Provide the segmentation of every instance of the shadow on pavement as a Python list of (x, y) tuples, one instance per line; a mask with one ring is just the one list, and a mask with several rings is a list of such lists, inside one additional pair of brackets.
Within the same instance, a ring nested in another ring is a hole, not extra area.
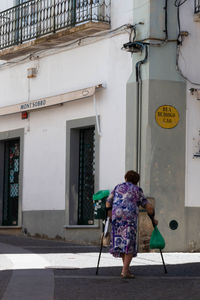
[[(100, 246), (95, 246), (81, 245), (67, 242), (63, 241), (51, 240), (47, 240), (22, 236), (14, 236), (1, 234), (0, 237), (0, 243), (6, 244), (9, 246), (14, 246), (12, 247), (8, 247), (6, 250), (6, 247), (0, 248), (0, 252), (1, 254), (5, 253), (7, 254), (24, 253), (24, 249), (26, 252), (26, 250), (36, 254), (39, 253), (43, 254), (47, 253), (80, 253), (95, 252), (99, 252), (99, 250)], [(103, 252), (108, 252), (107, 248), (103, 248)], [(20, 247), (18, 249), (14, 248), (16, 247)]]
[[(136, 276), (143, 277), (160, 277), (164, 278), (179, 277), (186, 277), (184, 278), (192, 277), (196, 277), (200, 279), (200, 263), (189, 263), (174, 265), (167, 265), (167, 269), (168, 273), (166, 275), (162, 265), (154, 265), (134, 266), (134, 262), (133, 262), (130, 269)], [(50, 267), (39, 269), (41, 268), (27, 269), (23, 269), (1, 270), (0, 273), (0, 284), (2, 279), (10, 276), (13, 271), (19, 271), (24, 272), (28, 270), (34, 271), (39, 270), (43, 271), (46, 270), (52, 270), (55, 276), (74, 277), (79, 277), (83, 278), (89, 276), (98, 278), (99, 277), (113, 277), (117, 276), (120, 277), (121, 267), (117, 266), (113, 266), (109, 267), (99, 267), (98, 275), (96, 275), (96, 268), (80, 268), (74, 267), (76, 268), (70, 267)]]
[(10, 279), (11, 278), (12, 272), (11, 270), (3, 270), (5, 271), (0, 271), (0, 299), (2, 299), (5, 292)]
[[(134, 266), (134, 259), (131, 267), (131, 271), (136, 275), (142, 277), (160, 276), (169, 277), (200, 277), (200, 263), (190, 263), (174, 265), (167, 265), (167, 269), (168, 273), (166, 274), (164, 273), (164, 269), (162, 265), (150, 265), (138, 266)], [(55, 269), (55, 274), (61, 276), (62, 274), (66, 275), (81, 276), (87, 275), (92, 276), (96, 276), (96, 268), (86, 268), (82, 269), (76, 269), (72, 270), (62, 269)], [(97, 277), (97, 278), (103, 276), (119, 276), (121, 272), (121, 267), (115, 267), (111, 266), (113, 267), (99, 267), (99, 271)]]
[[(21, 291), (26, 289), (26, 295), (28, 290), (37, 289), (42, 284), (44, 279), (46, 280), (45, 289), (48, 290), (48, 285), (52, 290), (52, 282), (47, 279), (52, 276), (54, 281), (53, 296), (53, 300), (96, 300), (100, 299), (113, 300), (122, 300), (127, 299), (140, 300), (181, 300), (186, 299), (199, 300), (200, 290), (200, 263), (188, 263), (190, 264), (167, 265), (168, 274), (164, 274), (162, 265), (156, 266), (132, 266), (131, 270), (136, 275), (136, 279), (120, 279), (121, 267), (99, 267), (99, 275), (95, 275), (96, 268), (72, 269), (33, 269), (6, 271), (0, 271), (0, 300), (5, 292), (10, 293), (10, 287), (15, 295), (16, 293), (25, 294)], [(14, 285), (8, 285), (13, 273), (16, 276), (11, 280), (18, 283)], [(42, 294), (42, 290), (38, 297), (33, 299), (45, 299)], [(35, 282), (31, 279), (36, 276)], [(29, 282), (24, 282), (30, 277)], [(27, 297), (22, 299), (29, 300)]]
[(199, 278), (200, 274), (200, 263), (189, 263), (191, 264), (173, 265), (167, 265), (168, 274), (164, 274), (162, 266), (136, 266), (131, 267), (131, 271), (136, 275), (136, 279), (121, 279), (120, 277), (121, 267), (103, 267), (99, 269), (99, 275), (95, 276), (95, 268), (68, 271), (66, 270), (54, 270), (54, 277), (55, 282), (54, 299), (57, 300), (76, 299), (85, 300), (91, 299), (122, 300), (126, 299), (137, 300), (182, 300), (186, 299), (199, 300), (200, 290)]
[[(186, 299), (199, 300), (200, 290), (200, 263), (188, 263), (190, 264), (170, 265), (167, 266), (168, 274), (164, 274), (162, 266), (132, 266), (131, 270), (136, 275), (136, 279), (124, 279), (120, 278), (121, 267), (101, 267), (99, 270), (99, 275), (95, 275), (96, 268), (89, 268), (69, 270), (65, 269), (33, 269), (6, 271), (0, 271), (0, 299), (2, 299), (5, 292), (7, 293), (27, 295), (28, 290), (36, 289), (42, 284), (43, 289), (48, 290), (48, 284), (54, 294), (53, 300), (88, 300), (92, 299), (121, 300), (127, 299), (140, 300), (181, 300)], [(33, 300), (40, 299), (45, 299), (40, 286), (39, 295)], [(9, 280), (11, 283), (11, 277), (15, 285), (9, 285)], [(53, 278), (53, 282), (48, 280), (49, 276)], [(24, 300), (29, 300), (25, 296)], [(35, 278), (34, 282), (31, 278)], [(14, 279), (11, 275), (14, 274)], [(51, 285), (54, 282), (54, 287)], [(46, 282), (43, 282), (45, 278)]]

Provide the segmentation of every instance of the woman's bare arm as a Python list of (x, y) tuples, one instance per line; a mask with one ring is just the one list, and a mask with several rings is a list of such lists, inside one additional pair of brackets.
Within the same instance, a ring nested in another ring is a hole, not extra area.
[(148, 202), (145, 206), (145, 208), (148, 214), (152, 221), (153, 225), (157, 225), (158, 223), (158, 221), (154, 218), (155, 212), (154, 208), (151, 203)]
[(107, 216), (111, 219), (112, 217), (112, 203), (114, 195), (111, 193), (109, 197), (107, 198), (106, 205)]

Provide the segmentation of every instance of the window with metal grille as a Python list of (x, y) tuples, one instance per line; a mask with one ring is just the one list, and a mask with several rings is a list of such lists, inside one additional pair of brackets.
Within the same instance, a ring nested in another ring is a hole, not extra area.
[(84, 225), (93, 224), (93, 204), (92, 197), (94, 193), (94, 153), (95, 149), (94, 146), (95, 126), (87, 128), (80, 129), (79, 136), (79, 166), (78, 201), (78, 225)]
[(95, 125), (96, 119), (94, 116), (80, 119), (67, 121), (66, 152), (66, 167), (67, 165), (66, 174), (66, 212), (67, 224), (70, 226), (75, 226), (79, 225), (86, 226), (97, 225), (94, 221), (94, 216), (93, 195), (98, 189), (98, 179), (99, 157), (99, 137)]

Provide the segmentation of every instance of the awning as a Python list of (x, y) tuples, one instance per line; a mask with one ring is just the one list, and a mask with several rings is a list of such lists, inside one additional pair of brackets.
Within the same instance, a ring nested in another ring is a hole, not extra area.
[(45, 108), (51, 106), (57, 105), (68, 102), (81, 99), (83, 98), (87, 98), (94, 95), (95, 92), (97, 88), (101, 88), (103, 84), (101, 84), (87, 88), (66, 93), (54, 96), (46, 97), (37, 100), (33, 100), (3, 107), (0, 107), (0, 116), (12, 114), (21, 112), (26, 111), (31, 111), (33, 110)]

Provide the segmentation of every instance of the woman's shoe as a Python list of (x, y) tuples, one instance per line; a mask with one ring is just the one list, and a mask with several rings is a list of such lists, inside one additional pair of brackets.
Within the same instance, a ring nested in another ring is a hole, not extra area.
[(130, 273), (124, 273), (126, 274), (122, 273), (121, 272), (121, 277), (124, 279), (134, 279), (135, 277), (135, 275)]

